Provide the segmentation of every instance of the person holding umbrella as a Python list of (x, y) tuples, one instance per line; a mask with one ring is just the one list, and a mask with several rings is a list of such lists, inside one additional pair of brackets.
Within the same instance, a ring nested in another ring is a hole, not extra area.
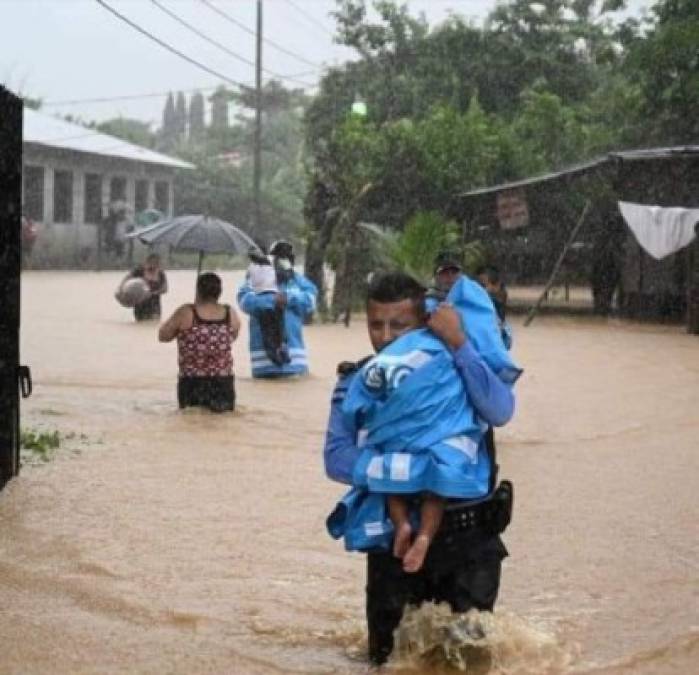
[(215, 412), (232, 411), (235, 405), (235, 395), (232, 350), (232, 343), (237, 337), (240, 326), (240, 320), (235, 310), (228, 305), (218, 303), (222, 289), (220, 276), (208, 272), (198, 275), (196, 286), (196, 299), (194, 303), (180, 306), (160, 328), (158, 336), (160, 342), (169, 342), (177, 338), (179, 370), (177, 393), (179, 407), (200, 406)]
[[(295, 258), (292, 245), (288, 241), (280, 240), (272, 244), (269, 251), (276, 275), (277, 289), (275, 293), (257, 293), (248, 277), (237, 293), (238, 304), (242, 311), (249, 315), (249, 345), (253, 378), (272, 378), (308, 374), (308, 359), (303, 337), (303, 322), (315, 311), (317, 292), (316, 286), (303, 275), (294, 271), (293, 266)], [(268, 322), (264, 322), (260, 319), (276, 308), (283, 310), (284, 333), (287, 343), (288, 359), (271, 359), (264, 345), (271, 343), (263, 334), (263, 330), (267, 329)]]

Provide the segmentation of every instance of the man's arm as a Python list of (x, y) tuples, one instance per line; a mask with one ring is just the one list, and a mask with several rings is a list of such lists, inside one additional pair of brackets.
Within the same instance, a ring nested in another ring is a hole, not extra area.
[(460, 318), (456, 310), (446, 305), (440, 305), (431, 315), (428, 321), (428, 326), (452, 350), (456, 367), (461, 375), (473, 405), (489, 425), (502, 426), (510, 420), (514, 412), (514, 397), (510, 385), (502, 381), (489, 367), (470, 343), (462, 327)]
[(352, 377), (353, 376), (341, 376), (336, 385), (331, 398), (331, 405), (324, 447), (324, 462), (326, 474), (330, 479), (347, 484), (351, 484), (354, 467), (361, 451), (356, 445), (356, 430), (348, 429), (344, 421), (342, 411), (342, 404)]
[(453, 352), (455, 364), (463, 380), (472, 402), (481, 417), (492, 426), (503, 426), (512, 418), (514, 411), (514, 396), (510, 385), (503, 382), (490, 368), (476, 351), (470, 342), (466, 341), (462, 346)]
[(269, 293), (255, 293), (250, 285), (246, 283), (238, 289), (237, 300), (239, 306), (242, 311), (249, 315), (253, 315), (262, 310), (269, 310), (274, 308), (275, 304), (275, 296)]
[(297, 288), (290, 288), (287, 293), (287, 307), (302, 317), (304, 317), (315, 311), (316, 306), (317, 288), (312, 282), (302, 275), (298, 274), (295, 277)]

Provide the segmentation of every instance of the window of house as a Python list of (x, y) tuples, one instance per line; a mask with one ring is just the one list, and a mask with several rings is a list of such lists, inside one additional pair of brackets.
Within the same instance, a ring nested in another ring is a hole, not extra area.
[(54, 192), (53, 196), (54, 202), (54, 222), (59, 223), (68, 223), (72, 222), (73, 216), (73, 173), (70, 171), (60, 171), (58, 170), (54, 172)]
[(44, 188), (45, 172), (43, 166), (24, 166), (23, 175), (23, 185), (24, 189), (23, 200), (23, 213), (29, 218), (34, 221), (43, 221), (44, 217)]
[(148, 180), (137, 180), (135, 186), (135, 209), (136, 213), (145, 210), (148, 206), (148, 194), (149, 184)]
[(85, 223), (92, 224), (99, 224), (102, 219), (102, 176), (98, 174), (90, 173), (85, 175), (84, 219)]
[(114, 176), (110, 182), (110, 202), (126, 201), (126, 178), (121, 176)]
[(169, 183), (166, 181), (157, 181), (155, 184), (155, 208), (167, 215), (169, 212)]

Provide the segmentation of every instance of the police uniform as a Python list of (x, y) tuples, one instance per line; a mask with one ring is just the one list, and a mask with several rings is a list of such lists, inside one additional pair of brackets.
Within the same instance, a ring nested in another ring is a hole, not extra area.
[[(507, 481), (495, 490), (497, 468), (493, 448), (487, 448), (487, 434), (481, 442), (491, 457), (490, 497), (478, 502), (448, 502), (440, 529), (431, 545), (421, 571), (409, 575), (403, 569), (401, 560), (384, 551), (368, 551), (367, 558), (366, 609), (370, 660), (377, 664), (385, 662), (393, 648), (393, 632), (400, 622), (406, 605), (418, 605), (425, 601), (448, 602), (453, 612), (465, 612), (472, 608), (491, 611), (496, 599), (500, 582), (501, 560), (508, 555), (499, 535), (509, 521), (512, 502), (512, 487)], [(343, 363), (338, 367), (338, 381), (332, 395), (331, 408), (324, 451), (325, 470), (330, 479), (351, 484), (354, 465), (361, 451), (357, 446), (357, 433), (361, 420), (356, 420), (352, 425), (342, 413), (342, 403), (348, 388), (362, 363), (357, 364)], [(454, 353), (454, 362), (480, 415), (490, 424), (501, 425), (508, 421), (514, 409), (514, 400), (510, 387), (496, 377), (468, 341)]]
[[(316, 306), (317, 288), (309, 279), (293, 270), (294, 259), (292, 246), (286, 241), (277, 241), (270, 248), (270, 253), (273, 257), (277, 278), (277, 290), (286, 296), (287, 301), (282, 314), (283, 332), (286, 342), (285, 358), (282, 360), (269, 358), (269, 337), (263, 333), (270, 327), (264, 325), (265, 318), (276, 308), (275, 295), (270, 293), (257, 294), (247, 279), (237, 293), (237, 301), (242, 311), (249, 315), (249, 346), (253, 378), (284, 377), (308, 373), (308, 356), (303, 337), (303, 323), (314, 313)], [(286, 265), (280, 267), (282, 260)]]

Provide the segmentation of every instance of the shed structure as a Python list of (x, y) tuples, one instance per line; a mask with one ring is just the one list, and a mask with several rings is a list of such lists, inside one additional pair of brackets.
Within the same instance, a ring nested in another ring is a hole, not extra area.
[(458, 196), (456, 214), (462, 223), (465, 240), (480, 239), (487, 244), (496, 263), (505, 270), (510, 281), (522, 284), (541, 284), (547, 279), (569, 236), (584, 205), (588, 203), (586, 218), (566, 252), (560, 274), (568, 280), (589, 285), (592, 289), (595, 313), (606, 314), (611, 311), (614, 296), (620, 314), (627, 317), (674, 321), (686, 318), (689, 332), (699, 333), (699, 239), (684, 249), (661, 260), (655, 260), (642, 249), (620, 215), (618, 200), (661, 206), (699, 207), (699, 145), (613, 152), (585, 163), (540, 176), (470, 191)]

